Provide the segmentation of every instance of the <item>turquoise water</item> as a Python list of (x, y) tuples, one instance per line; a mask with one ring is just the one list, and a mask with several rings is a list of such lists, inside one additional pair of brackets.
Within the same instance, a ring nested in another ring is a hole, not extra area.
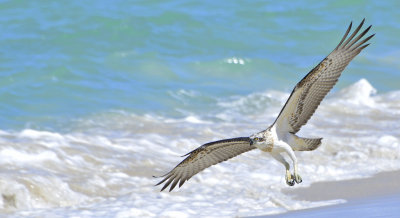
[(323, 137), (322, 145), (316, 151), (296, 153), (303, 182), (296, 187), (304, 187), (314, 182), (349, 179), (369, 176), (382, 171), (399, 170), (400, 164), (400, 31), (400, 1), (210, 1), (157, 0), (133, 1), (0, 1), (0, 214), (12, 217), (214, 217), (240, 217), (271, 214), (337, 203), (343, 201), (307, 202), (293, 199), (281, 191), (286, 188), (284, 167), (265, 153), (255, 150), (205, 170), (194, 177), (173, 193), (160, 193), (153, 175), (163, 175), (182, 160), (180, 156), (207, 142), (224, 138), (248, 136), (269, 126), (276, 117), (295, 84), (337, 45), (352, 20), (356, 26), (365, 16), (367, 25), (373, 24), (371, 45), (358, 55), (346, 69), (333, 91), (322, 103), (314, 115), (298, 134), (303, 137)]
[(13, 130), (28, 128), (58, 130), (68, 129), (73, 121), (117, 110), (139, 115), (149, 114), (160, 116), (178, 118), (194, 113), (205, 117), (219, 109), (214, 107), (218, 100), (268, 90), (276, 90), (289, 92), (296, 83), (300, 79), (334, 48), (344, 33), (350, 21), (358, 23), (365, 17), (366, 23), (373, 25), (372, 32), (378, 34), (371, 40), (372, 45), (353, 61), (343, 75), (336, 89), (349, 85), (364, 77), (381, 92), (400, 89), (400, 44), (399, 1), (301, 1), (295, 2), (273, 1), (252, 1), (246, 2), (224, 1), (173, 1), (39, 1), (0, 1), (0, 83), (0, 129)]

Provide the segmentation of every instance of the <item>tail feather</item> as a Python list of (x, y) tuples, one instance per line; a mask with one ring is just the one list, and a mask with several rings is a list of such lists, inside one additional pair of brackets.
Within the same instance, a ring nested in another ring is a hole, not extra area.
[(293, 150), (300, 151), (311, 151), (317, 149), (321, 144), (322, 138), (304, 138), (296, 136), (296, 142), (294, 146), (292, 146), (293, 148)]

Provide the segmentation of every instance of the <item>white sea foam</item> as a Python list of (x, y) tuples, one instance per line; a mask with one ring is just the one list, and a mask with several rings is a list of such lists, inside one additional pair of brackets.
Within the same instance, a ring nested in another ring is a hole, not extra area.
[(243, 65), (249, 60), (246, 60), (241, 58), (234, 57), (230, 58), (227, 58), (225, 61), (226, 63), (231, 64), (238, 64)]
[[(289, 94), (275, 91), (259, 93), (219, 100), (219, 113), (214, 116), (218, 119), (196, 116), (177, 119), (149, 115), (141, 116), (119, 111), (84, 119), (79, 122), (66, 134), (28, 129), (17, 132), (0, 131), (0, 191), (2, 195), (0, 202), (0, 212), (17, 217), (25, 216), (58, 217), (131, 217), (136, 216), (161, 217), (221, 216), (225, 217), (273, 214), (293, 210), (337, 203), (341, 201), (313, 202), (296, 201), (282, 193), (281, 189), (286, 187), (283, 166), (272, 159), (268, 154), (255, 150), (205, 170), (188, 181), (181, 189), (171, 192), (159, 192), (160, 187), (153, 187), (159, 180), (151, 176), (164, 174), (182, 160), (180, 156), (206, 142), (227, 137), (246, 136), (266, 128), (273, 121)], [(306, 126), (301, 130), (300, 135), (324, 137), (322, 146), (315, 151), (298, 153), (299, 169), (304, 181), (299, 187), (318, 181), (325, 181), (369, 176), (377, 172), (400, 169), (400, 123), (398, 118), (400, 114), (400, 91), (379, 94), (366, 80), (361, 80), (351, 86), (337, 92), (326, 99)]]

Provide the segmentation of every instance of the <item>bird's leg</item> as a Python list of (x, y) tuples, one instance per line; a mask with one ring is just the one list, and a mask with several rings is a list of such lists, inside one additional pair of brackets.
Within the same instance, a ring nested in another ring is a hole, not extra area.
[(290, 158), (292, 159), (294, 168), (294, 179), (298, 184), (302, 182), (302, 179), (298, 173), (297, 159), (294, 152), (290, 146), (289, 147), (288, 149), (285, 149)]
[(296, 183), (301, 183), (302, 181), (302, 179), (298, 173), (297, 160), (297, 159), (293, 150), (290, 146), (291, 145), (286, 144), (286, 146), (282, 146), (283, 148), (291, 159), (292, 159), (293, 163), (294, 171), (294, 179)]
[(281, 163), (285, 166), (286, 172), (285, 178), (287, 185), (292, 186), (293, 186), (295, 182), (293, 176), (290, 172), (290, 166), (289, 164), (280, 153), (270, 153), (272, 157)]

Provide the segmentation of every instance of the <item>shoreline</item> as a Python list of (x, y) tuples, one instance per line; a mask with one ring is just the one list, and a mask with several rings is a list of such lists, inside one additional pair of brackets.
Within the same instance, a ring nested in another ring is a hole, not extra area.
[(365, 178), (338, 181), (320, 182), (313, 183), (309, 187), (293, 189), (285, 189), (281, 191), (293, 197), (293, 199), (313, 202), (343, 199), (347, 201), (345, 203), (319, 207), (290, 211), (280, 214), (261, 216), (259, 217), (324, 217), (357, 216), (361, 215), (367, 217), (375, 217), (379, 216), (388, 217), (397, 217), (400, 213), (400, 170), (378, 173), (371, 177)]
[(372, 197), (386, 196), (395, 193), (400, 193), (400, 170), (395, 171), (381, 172), (376, 174), (371, 177), (336, 181), (320, 182), (312, 183), (309, 187), (293, 189), (283, 189), (282, 192), (289, 195), (293, 196), (293, 199), (309, 201), (325, 201), (330, 200), (343, 199), (349, 202), (354, 200)]

